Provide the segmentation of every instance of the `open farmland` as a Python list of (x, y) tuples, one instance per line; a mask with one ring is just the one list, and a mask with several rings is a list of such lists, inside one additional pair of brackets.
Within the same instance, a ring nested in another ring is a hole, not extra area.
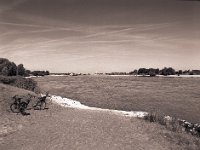
[(183, 119), (196, 123), (200, 123), (200, 78), (173, 78), (151, 77), (117, 76), (61, 76), (57, 77), (51, 76), (39, 78), (34, 78), (38, 83), (42, 90), (48, 90), (52, 94), (58, 95), (80, 101), (82, 103), (87, 105), (96, 107), (113, 109), (135, 111), (148, 111), (146, 112), (158, 111), (166, 115), (169, 115)]

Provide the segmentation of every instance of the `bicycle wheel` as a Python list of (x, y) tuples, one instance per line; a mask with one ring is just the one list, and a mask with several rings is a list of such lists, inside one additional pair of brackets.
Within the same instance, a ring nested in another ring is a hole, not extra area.
[(40, 105), (40, 110), (44, 110), (46, 107), (46, 102), (41, 102)]
[(13, 113), (19, 113), (20, 112), (19, 107), (17, 104), (14, 103), (10, 105), (10, 108)]
[(38, 107), (39, 101), (35, 104), (33, 104), (34, 111), (35, 110), (39, 110), (39, 105)]
[(28, 104), (29, 103), (23, 102), (20, 103), (20, 108), (25, 109), (27, 108)]
[(46, 102), (43, 102), (39, 101), (33, 106), (35, 110), (44, 110), (46, 107)]

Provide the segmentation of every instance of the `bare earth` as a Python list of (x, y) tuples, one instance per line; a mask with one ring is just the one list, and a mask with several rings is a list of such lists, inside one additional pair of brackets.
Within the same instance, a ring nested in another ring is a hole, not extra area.
[[(176, 139), (176, 134), (170, 132), (155, 124), (151, 124), (135, 118), (127, 118), (115, 115), (105, 112), (95, 112), (64, 108), (52, 104), (50, 110), (38, 111), (30, 111), (32, 115), (23, 117), (24, 116), (13, 114), (8, 114), (7, 117), (1, 120), (1, 125), (4, 125), (0, 133), (0, 149), (3, 150), (42, 150), (46, 149), (51, 150), (67, 150), (80, 149), (84, 150), (89, 149), (93, 150), (95, 149), (102, 150), (109, 149), (117, 150), (115, 149), (138, 150), (153, 150), (186, 149), (188, 145), (181, 139)], [(197, 149), (197, 147), (192, 146), (192, 149)]]

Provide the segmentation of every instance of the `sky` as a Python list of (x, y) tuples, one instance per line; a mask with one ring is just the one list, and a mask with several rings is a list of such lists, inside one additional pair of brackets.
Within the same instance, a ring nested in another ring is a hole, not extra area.
[(200, 1), (196, 0), (0, 0), (0, 57), (6, 58), (18, 64), (23, 63), (26, 68), (32, 70), (48, 70), (51, 72), (80, 72), (84, 73), (105, 72), (124, 71), (128, 72), (141, 67), (154, 68), (172, 67), (176, 69), (200, 69)]

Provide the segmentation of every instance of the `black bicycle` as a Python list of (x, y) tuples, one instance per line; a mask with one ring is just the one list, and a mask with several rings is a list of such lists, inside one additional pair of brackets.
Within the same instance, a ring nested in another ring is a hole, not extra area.
[(39, 97), (38, 100), (34, 106), (33, 104), (33, 108), (36, 110), (41, 110), (48, 109), (46, 106), (47, 102), (46, 101), (47, 97), (49, 97), (49, 93), (47, 92), (45, 96)]
[(27, 113), (25, 112), (27, 108), (29, 103), (30, 103), (30, 101), (33, 96), (29, 94), (28, 93), (28, 97), (26, 102), (24, 101), (20, 101), (24, 98), (19, 97), (16, 95), (13, 97), (14, 101), (10, 106), (11, 111), (14, 113), (21, 113), (23, 115), (30, 115), (30, 113)]

